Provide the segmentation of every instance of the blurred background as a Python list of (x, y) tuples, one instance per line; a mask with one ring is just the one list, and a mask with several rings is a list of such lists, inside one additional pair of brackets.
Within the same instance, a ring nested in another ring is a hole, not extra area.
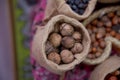
[(30, 43), (31, 37), (30, 33), (31, 29), (31, 17), (32, 9), (34, 6), (38, 1), (39, 0), (0, 0), (0, 80), (33, 80), (32, 71), (32, 66), (30, 64)]

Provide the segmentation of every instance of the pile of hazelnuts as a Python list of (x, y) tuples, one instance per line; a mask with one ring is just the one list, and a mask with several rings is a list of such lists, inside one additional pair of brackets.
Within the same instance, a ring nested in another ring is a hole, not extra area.
[(119, 69), (113, 72), (108, 74), (105, 78), (105, 80), (120, 80), (120, 67)]
[(74, 56), (76, 54), (78, 54), (82, 52), (83, 48), (83, 46), (81, 42), (82, 42), (82, 35), (79, 30), (74, 27), (74, 26), (67, 23), (59, 23), (61, 24), (57, 25), (57, 27), (55, 27), (54, 31), (51, 33), (50, 34), (46, 43), (45, 49), (47, 56), (48, 60), (50, 60), (57, 64), (66, 64), (70, 63), (75, 59)]
[(91, 46), (91, 48), (87, 57), (91, 59), (94, 59), (101, 56), (106, 46), (105, 38), (109, 36), (111, 36), (117, 39), (118, 40), (120, 40), (120, 10), (118, 11), (110, 12), (99, 17), (95, 19), (89, 24), (87, 25), (87, 29), (90, 35), (92, 43)]

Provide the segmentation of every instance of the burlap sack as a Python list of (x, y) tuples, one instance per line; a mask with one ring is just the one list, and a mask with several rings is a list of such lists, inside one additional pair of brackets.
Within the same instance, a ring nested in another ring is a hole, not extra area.
[(97, 0), (90, 0), (88, 6), (85, 11), (83, 15), (80, 15), (73, 11), (70, 7), (66, 2), (66, 0), (48, 0), (46, 9), (45, 14), (46, 18), (45, 16), (45, 21), (47, 18), (47, 20), (51, 18), (51, 16), (53, 16), (59, 14), (63, 14), (70, 17), (74, 18), (78, 20), (81, 20), (86, 18), (91, 14), (95, 7)]
[(95, 68), (96, 69), (92, 72), (90, 77), (89, 80), (104, 80), (107, 75), (112, 72), (113, 72), (119, 68), (120, 68), (120, 57), (116, 56), (113, 56), (111, 57), (101, 64)]
[[(62, 15), (60, 15), (53, 17), (47, 24), (44, 28), (38, 27), (33, 39), (32, 46), (32, 52), (35, 58), (40, 65), (44, 67), (50, 71), (61, 75), (63, 72), (73, 69), (75, 66), (76, 65), (82, 62), (86, 57), (88, 53), (90, 46), (91, 41), (88, 33), (84, 26), (79, 22), (76, 20), (72, 18), (70, 18), (66, 16)], [(75, 54), (74, 57), (75, 55), (75, 59), (72, 63), (68, 64), (62, 64), (60, 65), (56, 64), (53, 62), (47, 59), (45, 51), (45, 45), (49, 35), (55, 28), (55, 24), (60, 22), (65, 22), (75, 26), (76, 28), (80, 29), (83, 34), (83, 38), (82, 43), (84, 48), (82, 52), (79, 54)]]
[(103, 3), (115, 3), (120, 2), (120, 0), (98, 0), (98, 2)]
[[(95, 59), (91, 59), (87, 58), (84, 60), (84, 63), (92, 65), (98, 64), (102, 62), (108, 58), (111, 52), (112, 47), (112, 43), (113, 43), (117, 44), (115, 45), (119, 47), (120, 45), (116, 45), (118, 44), (118, 41), (115, 39), (111, 37), (105, 39), (107, 45), (105, 49), (104, 50), (104, 51), (101, 56)], [(118, 7), (111, 7), (102, 9), (96, 12), (83, 22), (84, 26), (86, 26), (92, 21), (98, 17), (105, 14), (110, 12), (113, 11), (113, 12), (119, 10), (120, 10), (120, 6), (116, 6)]]

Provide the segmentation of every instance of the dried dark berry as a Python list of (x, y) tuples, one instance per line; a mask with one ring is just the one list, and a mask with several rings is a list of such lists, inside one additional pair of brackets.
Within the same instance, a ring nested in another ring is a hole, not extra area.
[(76, 0), (74, 1), (75, 5), (79, 5), (80, 4), (80, 0)]
[(76, 5), (72, 5), (71, 7), (74, 11), (75, 9), (76, 11), (77, 7)]

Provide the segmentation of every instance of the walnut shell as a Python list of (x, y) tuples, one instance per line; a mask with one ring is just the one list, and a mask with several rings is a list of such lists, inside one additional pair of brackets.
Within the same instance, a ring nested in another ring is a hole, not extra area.
[(75, 44), (75, 40), (71, 37), (64, 37), (62, 40), (62, 45), (66, 48), (72, 48), (74, 45)]
[(60, 53), (62, 61), (65, 63), (71, 63), (74, 59), (74, 57), (71, 51), (67, 50), (64, 50)]
[(64, 23), (60, 26), (60, 32), (62, 35), (63, 36), (69, 36), (73, 34), (74, 30), (74, 29), (70, 24)]
[(79, 53), (82, 52), (83, 48), (83, 45), (80, 43), (75, 43), (74, 47), (70, 50), (75, 54), (75, 53)]
[(61, 60), (61, 58), (59, 54), (55, 52), (50, 52), (52, 53), (48, 54), (48, 59), (56, 63), (56, 64), (60, 64)]
[(61, 35), (60, 35), (57, 33), (52, 33), (49, 38), (49, 40), (52, 44), (54, 47), (58, 47), (60, 44), (62, 39)]
[(82, 35), (78, 32), (77, 31), (73, 33), (72, 37), (78, 42), (82, 41), (81, 40)]

